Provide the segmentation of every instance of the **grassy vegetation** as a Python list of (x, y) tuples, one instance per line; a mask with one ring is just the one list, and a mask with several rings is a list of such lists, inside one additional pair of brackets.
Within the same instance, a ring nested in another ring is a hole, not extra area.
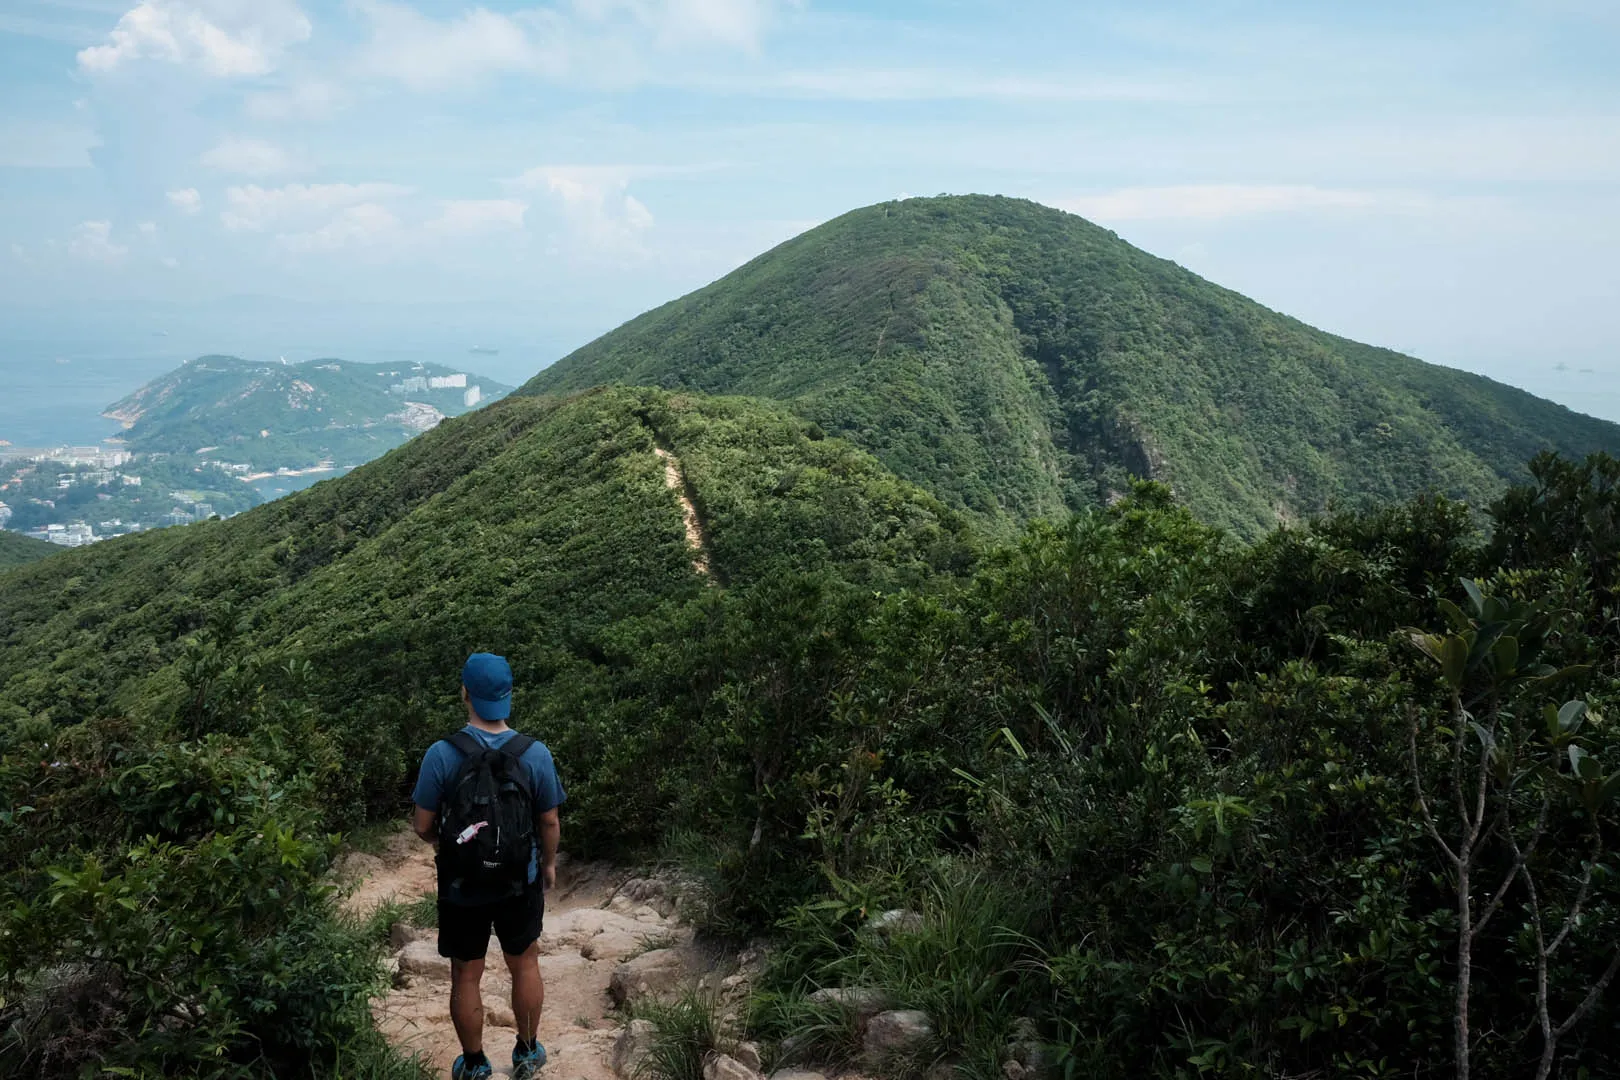
[(423, 929), (437, 929), (438, 922), (437, 893), (430, 893), (416, 899), (405, 905), (403, 916), (404, 920), (414, 926)]
[(1431, 489), (1482, 505), (1525, 476), (1524, 462), (1543, 449), (1574, 456), (1620, 448), (1620, 429), (1482, 378), (1324, 334), (1137, 249), (1077, 217), (1020, 200), (975, 196), (897, 201), (852, 212), (790, 241), (705, 288), (641, 316), (540, 372), (521, 392), (563, 392), (616, 383), (755, 395), (789, 402), (802, 415), (867, 449), (894, 471), (997, 528), (1093, 506), (1126, 489), (1129, 475), (1164, 480), (1205, 520), (1248, 535), (1337, 506), (1367, 506)]
[(630, 1018), (647, 1020), (656, 1027), (649, 1051), (639, 1067), (639, 1076), (648, 1080), (703, 1080), (705, 1061), (713, 1054), (727, 1052), (735, 1040), (724, 1031), (716, 1001), (695, 990), (687, 990), (671, 1001), (645, 1000), (636, 1004), (630, 1012)]

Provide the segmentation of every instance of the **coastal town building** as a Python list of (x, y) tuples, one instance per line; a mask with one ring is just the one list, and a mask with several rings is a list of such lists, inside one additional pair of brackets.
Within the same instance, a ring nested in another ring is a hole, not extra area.
[(91, 526), (84, 523), (51, 524), (39, 529), (31, 530), (26, 533), (29, 537), (46, 541), (59, 546), (76, 548), (95, 543), (101, 538), (96, 536)]
[(0, 449), (0, 461), (22, 461), (40, 463), (46, 462), (73, 467), (89, 467), (99, 469), (116, 469), (130, 461), (133, 455), (125, 449), (103, 446), (62, 446), (51, 448), (29, 448), (8, 446)]
[(416, 376), (408, 377), (390, 386), (390, 392), (397, 394), (420, 393), (431, 390), (460, 389), (464, 390), (468, 388), (468, 377), (466, 373), (457, 373), (446, 376)]

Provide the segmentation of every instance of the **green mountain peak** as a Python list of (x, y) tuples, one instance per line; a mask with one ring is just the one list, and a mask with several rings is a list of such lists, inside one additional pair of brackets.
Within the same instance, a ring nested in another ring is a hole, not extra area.
[(1524, 462), (1543, 449), (1574, 456), (1620, 446), (1620, 429), (1493, 381), (1318, 331), (1141, 250), (1078, 216), (1022, 200), (978, 195), (903, 200), (855, 210), (788, 241), (705, 288), (644, 314), (559, 361), (526, 384), (519, 393), (565, 392), (613, 382), (751, 395), (786, 401), (799, 414), (869, 450), (895, 472), (1001, 527), (1114, 499), (1135, 475), (1165, 481), (1203, 518), (1249, 535), (1333, 505), (1359, 505), (1432, 489), (1482, 505), (1524, 474)]

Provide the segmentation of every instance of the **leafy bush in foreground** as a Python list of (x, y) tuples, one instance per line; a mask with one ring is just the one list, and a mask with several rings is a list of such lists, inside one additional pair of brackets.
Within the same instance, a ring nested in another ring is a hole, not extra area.
[(318, 836), (316, 815), (296, 794), (298, 776), (284, 776), (243, 740), (216, 734), (193, 741), (113, 721), (54, 731), (24, 722), (3, 733), (0, 786), (9, 798), (0, 819), (0, 861), (13, 868), (0, 890), (0, 1071), (91, 1075), (124, 1069), (138, 1075), (268, 1076), (338, 1068), (403, 1078), (416, 1074), (375, 1036), (369, 1017), (369, 999), (382, 988), (378, 943), (339, 915), (327, 874), (336, 842)]

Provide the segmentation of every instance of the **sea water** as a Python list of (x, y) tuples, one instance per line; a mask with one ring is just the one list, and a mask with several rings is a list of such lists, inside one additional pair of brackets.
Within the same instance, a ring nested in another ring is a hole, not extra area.
[(100, 350), (43, 345), (36, 342), (0, 340), (0, 439), (19, 447), (47, 447), (61, 445), (90, 445), (122, 432), (121, 423), (101, 417), (102, 410), (146, 383), (183, 363), (187, 357), (162, 353), (126, 355)]

